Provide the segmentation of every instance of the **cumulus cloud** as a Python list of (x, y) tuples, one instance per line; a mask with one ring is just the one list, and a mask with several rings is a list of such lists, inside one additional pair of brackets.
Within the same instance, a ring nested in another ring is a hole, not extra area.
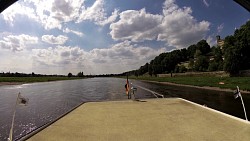
[(107, 24), (112, 23), (116, 20), (119, 14), (119, 10), (117, 9), (115, 9), (112, 13), (110, 17), (103, 17), (105, 18), (97, 23), (102, 26), (103, 26)]
[(2, 49), (6, 49), (10, 50), (14, 52), (19, 51), (21, 51), (33, 44), (36, 44), (38, 42), (38, 38), (36, 37), (23, 34), (19, 35), (16, 36), (14, 35), (9, 35), (5, 37), (3, 37), (3, 40), (0, 40), (0, 46)]
[[(94, 65), (91, 66), (97, 74), (102, 72), (105, 73), (119, 73), (130, 70), (139, 68), (137, 67), (143, 65), (147, 62), (152, 59), (156, 56), (163, 52), (166, 52), (166, 48), (154, 49), (144, 46), (139, 46), (134, 44), (130, 41), (126, 41), (112, 45), (110, 48), (102, 49), (94, 49), (89, 52), (89, 54)], [(98, 71), (98, 70), (102, 70), (103, 71)]]
[(224, 23), (220, 24), (217, 28), (217, 32), (218, 34), (222, 31), (224, 27)]
[(43, 35), (42, 37), (42, 41), (43, 41), (50, 44), (56, 44), (61, 45), (65, 43), (68, 39), (68, 37), (61, 35), (57, 36), (51, 35)]
[(96, 0), (92, 6), (88, 7), (82, 7), (82, 10), (80, 16), (79, 14), (78, 22), (83, 22), (81, 21), (89, 20), (94, 22), (99, 25), (103, 25), (102, 26), (112, 22), (115, 21), (118, 15), (118, 11), (116, 8), (110, 17), (107, 17), (107, 13), (105, 11), (104, 4), (105, 4), (104, 0)]
[(199, 22), (191, 15), (193, 10), (189, 7), (185, 7), (181, 8), (175, 4), (175, 0), (166, 0), (163, 5), (162, 15), (155, 15), (147, 13), (145, 9), (142, 9), (138, 11), (134, 10), (129, 10), (119, 13), (120, 19), (116, 22), (112, 23), (110, 26), (111, 31), (110, 33), (111, 37), (115, 40), (130, 40), (134, 42), (138, 42), (148, 40), (152, 40), (156, 39), (159, 41), (164, 41), (169, 46), (173, 46), (177, 48), (182, 48), (194, 43), (198, 41), (203, 38), (209, 29), (210, 23), (206, 21)]
[(88, 7), (84, 4), (84, 0), (38, 0), (40, 1), (32, 0), (24, 0), (26, 1), (21, 1), (14, 4), (3, 12), (3, 16), (4, 20), (13, 25), (14, 20), (17, 16), (15, 15), (24, 15), (33, 20), (41, 24), (46, 30), (55, 29), (55, 28), (59, 29), (63, 29), (63, 23), (72, 22), (82, 22), (87, 20), (92, 21), (97, 24), (103, 26), (112, 22), (115, 21), (118, 15), (118, 10), (115, 9), (113, 13), (108, 17), (104, 6), (105, 3), (104, 0), (96, 0), (92, 6)]
[(58, 46), (54, 47), (50, 47), (46, 49), (33, 49), (32, 52), (32, 62), (33, 67), (40, 71), (43, 71), (57, 74), (59, 73), (63, 74), (67, 74), (69, 72), (76, 73), (81, 70), (83, 70), (84, 65), (85, 63), (86, 65), (85, 60), (87, 56), (85, 54), (86, 52), (78, 47), (62, 46)]
[(18, 16), (16, 15), (25, 15), (31, 19), (32, 19), (36, 21), (38, 20), (36, 15), (35, 14), (35, 10), (31, 8), (24, 5), (23, 6), (23, 2), (17, 2), (15, 3), (8, 8), (3, 11), (1, 15), (2, 15), (4, 20), (8, 22), (9, 24), (13, 26), (14, 19)]
[[(94, 49), (90, 51), (85, 51), (79, 47), (62, 46), (58, 46), (53, 48), (51, 47), (47, 49), (34, 49), (32, 50), (34, 66), (39, 67), (45, 66), (48, 68), (52, 67), (55, 68), (55, 67), (67, 69), (75, 70), (75, 72), (80, 71), (78, 70), (83, 70), (87, 73), (93, 73), (97, 74), (106, 73), (120, 73), (125, 71), (129, 69), (135, 69), (139, 66), (145, 64), (149, 60), (154, 58), (158, 54), (166, 51), (166, 48), (157, 49), (153, 49), (149, 47), (139, 46), (134, 45), (129, 41), (123, 41), (125, 42), (118, 43), (111, 46), (110, 48)], [(63, 70), (67, 72), (69, 70)]]
[(208, 4), (207, 0), (203, 0), (203, 4), (207, 7), (209, 7), (209, 2)]
[(128, 10), (121, 13), (120, 14), (120, 20), (117, 22), (111, 24), (110, 27), (111, 31), (110, 34), (114, 40), (127, 40), (129, 39), (133, 41), (137, 42), (145, 40), (151, 40), (156, 39), (156, 36), (159, 29), (158, 27), (161, 23), (162, 17), (161, 15), (155, 15), (147, 13), (145, 9), (141, 9), (140, 11), (132, 10)]
[(193, 16), (191, 15), (193, 10), (189, 7), (179, 8), (174, 2), (174, 0), (167, 0), (165, 1), (163, 9), (164, 17), (163, 21), (161, 25), (162, 32), (158, 36), (158, 40), (163, 41), (165, 41), (169, 46), (173, 46), (179, 48), (187, 47), (187, 46), (196, 42), (203, 38), (206, 34), (209, 29), (210, 23), (206, 21), (197, 22)]
[(212, 47), (212, 46), (216, 46), (217, 42), (216, 38), (214, 37), (216, 36), (208, 36), (206, 40), (208, 44)]
[(67, 33), (72, 33), (80, 37), (82, 37), (84, 34), (81, 32), (69, 29), (70, 28), (66, 28), (62, 30), (64, 31), (62, 32)]

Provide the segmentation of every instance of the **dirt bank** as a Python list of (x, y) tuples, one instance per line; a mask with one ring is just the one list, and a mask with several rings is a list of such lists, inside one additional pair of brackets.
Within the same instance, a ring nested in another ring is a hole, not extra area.
[[(155, 83), (169, 85), (180, 86), (184, 87), (188, 87), (201, 89), (214, 90), (219, 91), (232, 92), (233, 94), (234, 90), (228, 89), (224, 89), (217, 87), (212, 87), (206, 86), (200, 87), (202, 86), (197, 86), (189, 85), (179, 84), (167, 82), (150, 81), (146, 80), (140, 80), (142, 81)], [(245, 93), (250, 94), (250, 91), (245, 91), (241, 90), (242, 93)]]
[(22, 82), (0, 82), (0, 86), (9, 85), (20, 85), (25, 83)]

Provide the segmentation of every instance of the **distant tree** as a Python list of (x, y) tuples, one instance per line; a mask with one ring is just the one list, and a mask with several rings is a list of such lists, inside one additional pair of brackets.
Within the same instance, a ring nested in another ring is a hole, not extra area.
[(84, 76), (83, 72), (80, 72), (76, 75), (79, 77), (84, 77)]
[(237, 75), (239, 73), (241, 61), (241, 54), (239, 49), (232, 46), (227, 48), (225, 53), (224, 68), (225, 71), (230, 73), (231, 76)]
[(194, 58), (194, 57), (197, 47), (196, 45), (192, 45), (188, 47), (187, 50), (187, 58)]
[(151, 77), (153, 73), (152, 63), (153, 65), (153, 60), (151, 60), (149, 65), (148, 68), (148, 72)]
[(182, 73), (186, 72), (187, 70), (187, 68), (183, 65), (181, 65), (179, 69), (179, 72)]
[(32, 77), (36, 76), (36, 75), (33, 71), (31, 75)]
[(183, 73), (187, 71), (187, 68), (183, 65), (179, 65), (181, 66), (176, 65), (174, 72), (177, 73)]
[(197, 49), (195, 53), (194, 57), (197, 58), (202, 55), (202, 52), (201, 51)]
[(188, 69), (193, 70), (194, 68), (194, 59), (190, 58), (189, 60)]
[(207, 44), (206, 40), (203, 40), (199, 41), (196, 45), (198, 50), (200, 50), (202, 55), (205, 55), (210, 52), (210, 47), (208, 43)]
[(206, 57), (202, 55), (200, 55), (197, 59), (195, 63), (194, 64), (194, 70), (197, 71), (207, 71), (209, 63)]
[(73, 76), (72, 73), (68, 73), (68, 77), (72, 77)]
[(208, 71), (217, 71), (219, 67), (219, 64), (214, 60), (209, 63)]
[(249, 69), (250, 69), (250, 43), (250, 22), (249, 20), (246, 24), (241, 26), (241, 28), (236, 30), (233, 36), (228, 36), (225, 38), (224, 51), (224, 70), (230, 73), (231, 76), (236, 75), (238, 74), (240, 70)]

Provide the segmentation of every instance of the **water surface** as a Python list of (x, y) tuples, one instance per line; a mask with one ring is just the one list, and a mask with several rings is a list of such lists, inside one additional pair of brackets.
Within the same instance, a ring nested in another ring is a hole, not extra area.
[[(18, 106), (17, 109), (14, 128), (14, 137), (18, 138), (30, 132), (47, 123), (51, 122), (73, 108), (85, 102), (94, 101), (123, 100), (127, 99), (125, 92), (125, 86), (126, 80), (118, 78), (93, 78), (91, 79), (73, 80), (27, 84), (11, 86), (1, 86), (0, 89), (0, 140), (7, 140), (11, 123), (12, 116), (17, 94), (20, 92), (23, 96), (29, 98), (29, 102), (27, 106)], [(233, 98), (233, 93), (198, 89), (192, 88), (158, 84), (131, 80), (133, 84), (139, 85), (162, 94), (166, 97), (179, 97), (204, 105), (241, 118), (244, 118), (244, 114), (242, 108), (240, 100)], [(150, 92), (138, 88), (136, 95), (137, 98), (155, 98)], [(247, 111), (250, 108), (250, 95), (243, 95)]]

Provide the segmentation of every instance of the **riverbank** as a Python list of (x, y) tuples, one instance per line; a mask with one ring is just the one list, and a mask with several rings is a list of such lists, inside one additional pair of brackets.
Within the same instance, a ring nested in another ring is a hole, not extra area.
[(0, 86), (7, 85), (18, 85), (27, 83), (44, 82), (57, 81), (66, 80), (83, 79), (85, 78), (82, 77), (0, 77)]
[(169, 78), (149, 77), (130, 77), (130, 79), (133, 79), (145, 81), (156, 83), (171, 85), (181, 86), (190, 87), (196, 88), (213, 90), (222, 91), (226, 91), (231, 92), (234, 90), (236, 90), (236, 86), (239, 86), (242, 91), (242, 92), (249, 93), (250, 93), (250, 77), (175, 77)]

